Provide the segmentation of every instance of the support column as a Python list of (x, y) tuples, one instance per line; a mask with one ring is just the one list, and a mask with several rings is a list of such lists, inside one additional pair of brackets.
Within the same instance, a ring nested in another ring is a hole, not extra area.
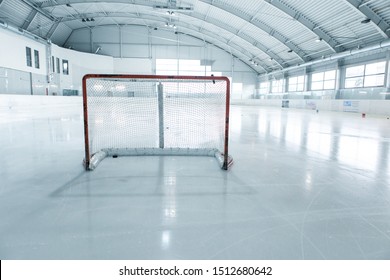
[(268, 98), (272, 92), (272, 79), (271, 81), (270, 76), (266, 77), (268, 78), (268, 83), (267, 98), (265, 99), (270, 99)]
[(148, 58), (151, 59), (152, 59), (152, 36), (151, 32), (152, 33), (151, 29), (148, 28)]
[(52, 78), (52, 56), (52, 46), (50, 41), (48, 39), (48, 43), (46, 45), (46, 95), (48, 95), (51, 84)]
[(33, 95), (33, 79), (32, 72), (29, 72), (30, 84), (30, 94)]
[(335, 99), (342, 99), (342, 95), (341, 91), (342, 85), (343, 87), (342, 82), (345, 81), (345, 69), (343, 72), (341, 61), (337, 61), (336, 66), (336, 76), (335, 95)]
[(284, 82), (284, 87), (283, 91), (285, 92), (283, 92), (286, 96), (288, 93), (288, 87), (289, 79), (289, 75), (287, 75), (286, 71), (283, 76)]
[(385, 76), (385, 85), (384, 83), (385, 91), (385, 98), (386, 100), (390, 100), (390, 51), (387, 51), (386, 56)]
[[(231, 97), (232, 97), (234, 93), (232, 89), (233, 89), (233, 84), (235, 80), (235, 71), (234, 73), (235, 64), (234, 57), (231, 53)], [(241, 90), (240, 98), (242, 101), (243, 95), (242, 97), (242, 92)]]
[(93, 46), (93, 36), (92, 27), (90, 30), (90, 52), (93, 53), (94, 53)]
[(123, 56), (123, 49), (122, 51), (123, 45), (123, 37), (122, 26), (119, 25), (118, 27), (119, 29), (119, 53), (120, 51), (119, 57), (122, 58)]
[(303, 92), (309, 91), (308, 90), (308, 80), (309, 80), (307, 68), (308, 67), (304, 67), (303, 69), (304, 83)]
[(180, 62), (179, 64), (180, 58), (180, 44), (179, 37), (177, 34), (176, 38), (177, 48), (176, 52), (177, 56), (176, 55), (177, 63), (177, 75), (180, 75), (180, 70), (181, 72), (180, 66)]
[(390, 93), (390, 68), (389, 70), (390, 64), (389, 62), (390, 58), (390, 51), (387, 51), (386, 55), (386, 59), (385, 76), (385, 82), (384, 86), (386, 89), (386, 93)]
[(311, 91), (312, 74), (311, 69), (309, 67), (305, 67), (306, 82), (305, 85), (305, 91)]
[(163, 101), (164, 103), (163, 90), (163, 86), (161, 82), (158, 85), (158, 101), (159, 119), (159, 148), (162, 149), (164, 148), (164, 106)]

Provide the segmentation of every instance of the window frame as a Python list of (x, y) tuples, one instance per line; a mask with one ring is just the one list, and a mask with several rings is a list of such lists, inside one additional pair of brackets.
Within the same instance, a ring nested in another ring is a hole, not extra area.
[[(332, 70), (328, 70), (319, 72), (315, 72), (311, 74), (311, 77), (310, 90), (315, 91), (334, 90), (336, 87), (337, 71), (339, 71), (334, 69)], [(315, 75), (322, 76), (321, 79), (315, 79), (314, 81), (313, 76)], [(313, 87), (314, 84), (322, 85), (320, 87), (316, 88)], [(331, 82), (332, 82), (332, 86), (330, 87), (325, 85), (328, 84)], [(331, 72), (332, 74), (332, 78), (327, 77)]]
[[(66, 59), (62, 59), (62, 71), (63, 75), (69, 75), (69, 61)], [(66, 68), (65, 66), (66, 64)]]
[(60, 66), (60, 58), (56, 57), (56, 73), (60, 74), (61, 73), (60, 69), (61, 71)]
[(53, 55), (51, 58), (51, 65), (52, 63), (51, 67), (52, 73), (55, 73), (55, 59)]
[[(303, 92), (305, 88), (306, 75), (297, 75), (299, 76), (294, 76), (288, 77), (288, 92)], [(303, 81), (301, 82), (300, 83), (300, 78), (303, 78)], [(294, 90), (291, 90), (292, 87), (294, 87)], [(294, 83), (291, 81), (295, 80)]]
[(270, 86), (270, 82), (268, 81), (262, 81), (264, 82), (260, 82), (259, 89), (259, 93), (262, 94), (268, 94), (269, 92)]
[(34, 65), (36, 69), (40, 69), (40, 64), (39, 55), (39, 51), (34, 49)]
[[(285, 79), (283, 78), (279, 79), (276, 79), (271, 81), (271, 93), (273, 93), (277, 94), (284, 93), (285, 81)], [(274, 83), (277, 83), (275, 86)], [(276, 91), (274, 90), (276, 87)]]
[[(386, 66), (386, 61), (382, 60), (383, 61), (379, 61), (368, 63), (346, 67), (345, 70), (344, 88), (347, 89), (362, 88), (383, 87), (385, 86)], [(367, 74), (367, 66), (374, 65), (376, 64), (383, 64), (383, 72), (378, 72)], [(349, 68), (350, 69), (357, 68), (359, 67), (363, 67), (363, 72), (359, 74), (353, 75), (355, 74), (349, 75), (347, 73)], [(379, 84), (375, 81), (375, 85), (367, 85), (365, 81), (372, 80), (368, 78), (374, 78), (376, 77), (381, 77), (382, 82), (383, 83)], [(353, 86), (349, 85), (349, 81), (353, 82), (354, 80)], [(358, 84), (357, 85), (357, 81), (362, 81)]]
[(32, 67), (32, 53), (31, 48), (26, 46), (26, 64), (28, 67)]

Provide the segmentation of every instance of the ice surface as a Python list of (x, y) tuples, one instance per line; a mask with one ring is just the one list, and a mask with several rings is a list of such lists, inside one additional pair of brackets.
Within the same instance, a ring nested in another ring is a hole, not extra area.
[(230, 152), (236, 161), (229, 172), (221, 170), (212, 157), (128, 157), (106, 158), (93, 173), (84, 171), (82, 161), (84, 155), (81, 98), (78, 102), (43, 105), (33, 103), (29, 106), (0, 106), (0, 259), (390, 259), (390, 119), (353, 114), (244, 106), (231, 106)]

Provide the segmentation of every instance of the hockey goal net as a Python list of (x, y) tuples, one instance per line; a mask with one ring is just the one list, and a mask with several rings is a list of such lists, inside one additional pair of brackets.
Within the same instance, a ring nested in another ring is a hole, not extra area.
[(224, 77), (159, 76), (151, 75), (116, 75), (90, 74), (83, 77), (83, 97), (85, 148), (85, 166), (87, 170), (92, 170), (106, 157), (128, 156), (163, 155), (208, 156), (216, 157), (222, 169), (227, 170), (232, 161), (228, 153), (230, 83), (228, 78)]

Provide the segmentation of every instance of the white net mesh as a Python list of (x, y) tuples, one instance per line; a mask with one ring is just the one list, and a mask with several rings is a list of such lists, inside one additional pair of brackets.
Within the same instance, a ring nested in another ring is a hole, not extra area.
[[(106, 154), (102, 158), (107, 155), (160, 154), (174, 154), (201, 155), (218, 153), (223, 154), (225, 146), (225, 127), (227, 84), (226, 80), (188, 79), (174, 79), (138, 78), (99, 77), (86, 79), (85, 107), (88, 121), (88, 154), (90, 158), (85, 160), (89, 165), (92, 157), (102, 151)], [(94, 165), (88, 168), (93, 169)]]

